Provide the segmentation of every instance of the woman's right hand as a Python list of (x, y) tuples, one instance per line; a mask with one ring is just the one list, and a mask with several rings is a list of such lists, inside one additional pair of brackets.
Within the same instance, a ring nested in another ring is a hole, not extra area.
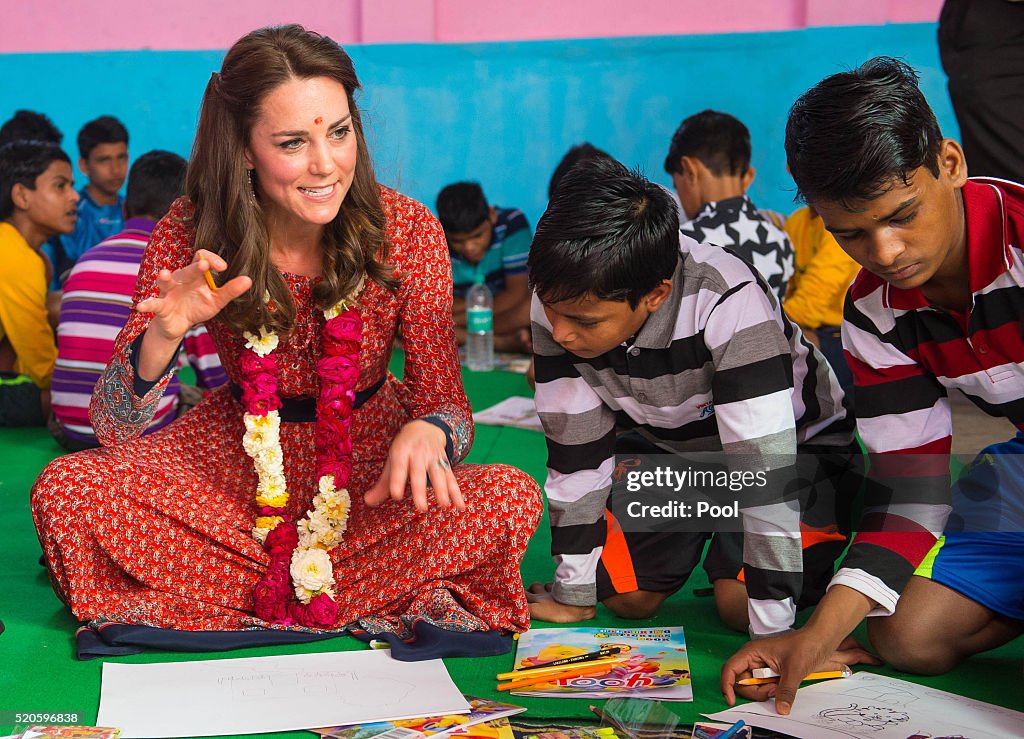
[(142, 300), (135, 306), (138, 311), (153, 314), (153, 319), (146, 333), (154, 331), (165, 341), (176, 343), (181, 341), (189, 329), (216, 316), (227, 304), (247, 291), (252, 285), (252, 279), (243, 275), (237, 276), (215, 290), (211, 289), (204, 274), (209, 271), (221, 272), (227, 268), (227, 263), (219, 256), (207, 250), (201, 249), (196, 251), (192, 263), (186, 267), (173, 271), (162, 269), (157, 278), (159, 296)]

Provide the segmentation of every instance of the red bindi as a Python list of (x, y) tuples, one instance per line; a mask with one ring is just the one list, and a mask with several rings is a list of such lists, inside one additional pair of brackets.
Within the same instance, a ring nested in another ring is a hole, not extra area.
[(322, 116), (317, 116), (314, 121), (315, 125), (320, 125), (323, 121), (323, 120)]

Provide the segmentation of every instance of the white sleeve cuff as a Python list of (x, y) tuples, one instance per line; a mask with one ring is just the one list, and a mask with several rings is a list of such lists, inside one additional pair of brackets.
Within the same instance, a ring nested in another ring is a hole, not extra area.
[(891, 589), (880, 579), (860, 569), (840, 568), (829, 584), (828, 590), (837, 585), (843, 585), (859, 592), (871, 599), (877, 604), (867, 615), (868, 617), (877, 616), (889, 616), (894, 613), (900, 594)]
[(796, 612), (795, 602), (791, 596), (783, 600), (760, 599), (748, 598), (749, 633), (752, 638), (762, 638), (787, 632), (793, 628)]

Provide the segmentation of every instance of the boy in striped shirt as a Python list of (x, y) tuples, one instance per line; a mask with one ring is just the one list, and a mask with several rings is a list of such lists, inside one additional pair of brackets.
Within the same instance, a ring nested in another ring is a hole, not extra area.
[[(156, 221), (163, 217), (173, 200), (180, 196), (187, 164), (181, 157), (170, 152), (155, 150), (142, 155), (131, 167), (124, 209), (126, 221), (124, 231), (106, 239), (84, 253), (72, 269), (65, 284), (57, 333), (58, 352), (52, 382), (52, 418), (49, 430), (61, 445), (72, 451), (99, 446), (87, 415), (93, 389), (112, 353), (114, 339), (129, 317), (137, 276), (143, 255)], [(228, 381), (214, 346), (204, 327), (198, 326), (189, 331), (184, 342), (185, 354), (194, 370), (199, 388), (211, 389)], [(178, 378), (173, 377), (145, 434), (168, 425), (183, 408), (181, 401), (185, 394)]]
[[(844, 250), (863, 267), (847, 295), (842, 330), (844, 348), (854, 375), (859, 434), (871, 457), (872, 473), (900, 496), (896, 502), (866, 498), (866, 516), (848, 556), (866, 575), (837, 581), (801, 631), (743, 648), (723, 669), (722, 688), (731, 702), (733, 680), (747, 669), (768, 665), (782, 674), (775, 698), (781, 713), (788, 713), (802, 675), (817, 669), (865, 616), (889, 616), (870, 620), (868, 634), (882, 657), (897, 669), (932, 674), (947, 671), (967, 656), (996, 647), (1024, 632), (1024, 474), (1022, 437), (986, 448), (949, 494), (949, 461), (952, 429), (948, 390), (958, 390), (991, 415), (1002, 415), (1024, 430), (1024, 346), (1021, 318), (1024, 313), (1024, 188), (1012, 182), (969, 178), (961, 146), (943, 137), (910, 67), (894, 59), (879, 57), (853, 71), (830, 76), (803, 95), (791, 110), (786, 136), (788, 163), (801, 196), (815, 209)], [(960, 533), (948, 533), (941, 547), (934, 546), (950, 511), (951, 500)]]
[[(840, 499), (848, 498), (859, 477), (849, 467), (859, 457), (840, 387), (827, 363), (782, 313), (769, 287), (753, 268), (731, 252), (680, 236), (678, 211), (669, 194), (612, 159), (579, 162), (560, 183), (538, 225), (529, 257), (538, 414), (544, 425), (549, 454), (547, 488), (556, 571), (552, 586), (530, 586), (531, 616), (537, 620), (567, 622), (592, 618), (599, 600), (622, 618), (648, 618), (683, 584), (699, 561), (710, 533), (677, 531), (650, 533), (624, 530), (611, 511), (619, 492), (611, 492), (616, 453), (675, 453), (721, 451), (747, 459), (770, 460), (803, 452), (836, 471), (829, 481)], [(779, 500), (740, 500), (744, 533), (715, 533), (704, 565), (714, 585), (718, 610), (728, 625), (762, 636), (790, 629), (797, 606), (819, 598), (845, 542), (832, 510), (831, 526), (818, 526), (825, 542), (801, 553), (800, 510), (776, 488)]]

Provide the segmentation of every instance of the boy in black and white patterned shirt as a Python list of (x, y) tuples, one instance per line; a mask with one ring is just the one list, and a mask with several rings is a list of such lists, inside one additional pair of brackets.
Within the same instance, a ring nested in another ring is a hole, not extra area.
[(681, 226), (681, 232), (698, 242), (728, 248), (754, 267), (769, 284), (780, 302), (784, 299), (788, 282), (794, 271), (794, 253), (792, 245), (784, 230), (757, 208), (746, 193), (755, 176), (755, 170), (750, 166), (751, 148), (749, 131), (742, 122), (730, 115), (709, 109), (683, 120), (673, 137), (664, 167), (671, 176), (687, 220)]
[[(549, 470), (546, 485), (556, 569), (553, 585), (530, 587), (531, 616), (537, 620), (567, 622), (592, 618), (598, 599), (622, 618), (647, 618), (684, 582), (699, 561), (709, 534), (672, 531), (649, 534), (618, 530), (608, 507), (616, 453), (718, 451), (766, 460), (800, 453), (831, 459), (839, 469), (859, 457), (840, 387), (827, 363), (782, 313), (769, 288), (751, 267), (726, 250), (697, 243), (678, 233), (678, 214), (669, 193), (611, 159), (580, 162), (561, 182), (537, 228), (529, 256), (537, 407), (547, 437)], [(729, 625), (762, 636), (791, 628), (797, 605), (815, 603), (832, 577), (834, 560), (845, 546), (845, 536), (833, 526), (827, 546), (803, 548), (797, 510), (781, 502), (759, 503), (740, 501), (744, 533), (716, 533), (704, 566), (714, 584), (720, 614)], [(742, 506), (760, 505), (750, 517)]]

